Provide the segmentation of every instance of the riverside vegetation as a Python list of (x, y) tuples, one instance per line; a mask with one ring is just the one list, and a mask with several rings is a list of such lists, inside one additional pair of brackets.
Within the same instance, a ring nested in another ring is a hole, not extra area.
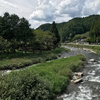
[(9, 74), (1, 76), (0, 74), (0, 100), (48, 100), (56, 96), (56, 94), (58, 94), (65, 90), (68, 85), (69, 81), (72, 77), (72, 71), (77, 71), (83, 68), (84, 62), (87, 59), (81, 54), (78, 55), (73, 57), (59, 59), (50, 61), (51, 62), (42, 63), (35, 66), (30, 67), (26, 69), (19, 71), (14, 71)]
[(0, 55), (0, 70), (15, 69), (23, 68), (24, 67), (34, 64), (45, 62), (53, 59), (57, 59), (57, 55), (58, 57), (60, 53), (63, 52), (69, 52), (69, 49), (66, 49), (61, 47), (59, 48), (54, 49), (56, 50), (51, 51), (47, 51), (43, 52), (40, 54), (41, 53), (36, 53), (28, 52), (27, 54), (23, 53), (23, 54), (19, 52), (17, 52), (13, 54), (4, 54)]

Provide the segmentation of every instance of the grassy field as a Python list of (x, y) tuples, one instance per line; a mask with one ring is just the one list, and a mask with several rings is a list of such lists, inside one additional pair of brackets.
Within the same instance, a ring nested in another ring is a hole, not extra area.
[(65, 44), (68, 46), (79, 48), (86, 48), (91, 49), (96, 52), (96, 53), (100, 55), (100, 46), (96, 46), (88, 45), (82, 45), (70, 44)]
[(57, 59), (57, 55), (58, 57), (60, 53), (64, 51), (65, 52), (66, 51), (67, 52), (70, 50), (63, 48), (56, 48), (55, 50), (51, 51), (47, 51), (40, 53), (42, 54), (38, 53), (35, 53), (29, 52), (26, 54), (22, 54), (21, 52), (17, 52), (14, 54), (4, 54), (0, 55), (0, 70), (11, 69), (16, 69), (28, 66), (33, 64), (40, 63), (50, 60), (55, 59)]
[(2, 76), (0, 76), (0, 100), (47, 100), (51, 99), (51, 98), (56, 96), (56, 94), (60, 94), (61, 92), (67, 88), (69, 81), (72, 77), (72, 73), (73, 71), (77, 71), (83, 68), (84, 64), (84, 62), (86, 59), (83, 55), (79, 54), (79, 55), (73, 57), (65, 58), (54, 60), (53, 60), (49, 62), (42, 63), (23, 70), (21, 71), (15, 72), (17, 71), (12, 72), (9, 74)]

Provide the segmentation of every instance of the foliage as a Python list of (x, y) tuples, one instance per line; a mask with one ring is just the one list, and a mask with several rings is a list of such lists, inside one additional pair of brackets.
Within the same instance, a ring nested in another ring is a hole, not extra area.
[(33, 39), (32, 37), (34, 36), (31, 29), (30, 30), (30, 25), (26, 19), (25, 18), (21, 18), (23, 19), (20, 19), (20, 25), (19, 26), (20, 30), (18, 30), (19, 32), (19, 34), (17, 34), (17, 40), (21, 42), (22, 42), (24, 48), (23, 48), (26, 54), (26, 46), (27, 42), (28, 42)]
[(7, 41), (7, 40), (0, 36), (0, 53), (9, 52), (9, 50), (11, 47), (11, 43)]
[[(11, 51), (15, 52), (15, 48), (16, 50), (18, 46), (18, 41), (19, 43), (23, 42), (24, 47), (26, 46), (26, 43), (30, 41), (29, 40), (32, 38), (30, 37), (34, 37), (34, 36), (31, 29), (30, 28), (29, 22), (24, 18), (19, 18), (17, 15), (13, 14), (11, 15), (7, 12), (5, 12), (3, 17), (0, 17), (0, 37), (1, 35), (4, 39), (8, 39), (6, 40), (12, 43), (11, 45), (11, 49), (14, 49)], [(26, 53), (26, 49), (24, 48), (24, 49)]]
[(35, 30), (34, 33), (36, 37), (36, 39), (33, 44), (34, 46), (34, 48), (32, 49), (42, 51), (49, 50), (53, 49), (53, 44), (54, 46), (53, 41), (54, 39), (51, 32), (49, 31)]
[(100, 42), (99, 37), (100, 39), (100, 17), (99, 17), (92, 26), (90, 32), (91, 42), (95, 43), (96, 41), (96, 43)]
[(11, 100), (44, 100), (48, 100), (55, 96), (55, 95), (60, 93), (64, 90), (65, 90), (68, 85), (69, 80), (72, 76), (72, 71), (76, 71), (80, 69), (83, 65), (79, 63), (82, 63), (84, 59), (84, 56), (82, 55), (78, 55), (76, 56), (67, 58), (57, 59), (59, 60), (54, 60), (50, 62), (39, 64), (35, 66), (33, 66), (28, 69), (23, 70), (18, 72), (13, 72), (7, 75), (1, 76), (0, 79), (0, 99)]
[(36, 73), (29, 70), (27, 71), (28, 70), (23, 70), (25, 71), (14, 72), (8, 75), (6, 75), (2, 77), (0, 77), (0, 100), (3, 100), (1, 99), (6, 100), (48, 100), (48, 99), (50, 95), (50, 82), (47, 80), (45, 80), (38, 75)]
[(73, 40), (84, 39), (88, 38), (89, 36), (89, 32), (87, 32), (83, 34), (78, 34), (73, 37)]
[(87, 41), (90, 45), (91, 41), (91, 38), (89, 36), (87, 39), (86, 37), (86, 43)]
[(54, 46), (54, 48), (58, 46), (56, 45), (60, 42), (60, 38), (57, 27), (56, 26), (55, 22), (53, 22), (50, 29), (50, 33), (51, 31), (54, 37), (55, 38), (53, 42)]

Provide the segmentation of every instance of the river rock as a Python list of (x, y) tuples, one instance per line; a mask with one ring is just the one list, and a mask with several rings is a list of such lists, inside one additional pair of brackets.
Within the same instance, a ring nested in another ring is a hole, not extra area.
[(73, 78), (73, 80), (76, 80), (82, 77), (74, 75)]
[(82, 78), (78, 79), (73, 82), (76, 84), (77, 83), (82, 82)]
[(79, 73), (75, 73), (75, 75), (82, 77), (83, 75), (83, 73), (81, 72), (77, 72)]
[(95, 60), (94, 59), (90, 59), (90, 62), (95, 62)]

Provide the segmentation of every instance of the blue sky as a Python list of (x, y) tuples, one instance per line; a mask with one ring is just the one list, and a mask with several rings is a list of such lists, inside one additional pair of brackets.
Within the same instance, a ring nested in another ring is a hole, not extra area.
[(2, 16), (5, 12), (9, 12), (10, 14), (14, 14), (14, 13), (18, 15), (20, 17), (25, 17), (28, 21), (29, 19), (29, 21), (31, 25), (31, 27), (36, 28), (40, 25), (46, 23), (52, 23), (52, 21), (56, 21), (58, 23), (62, 22), (66, 21), (65, 22), (75, 17), (83, 17), (88, 16), (94, 14), (100, 14), (100, 0), (0, 0), (0, 15)]

